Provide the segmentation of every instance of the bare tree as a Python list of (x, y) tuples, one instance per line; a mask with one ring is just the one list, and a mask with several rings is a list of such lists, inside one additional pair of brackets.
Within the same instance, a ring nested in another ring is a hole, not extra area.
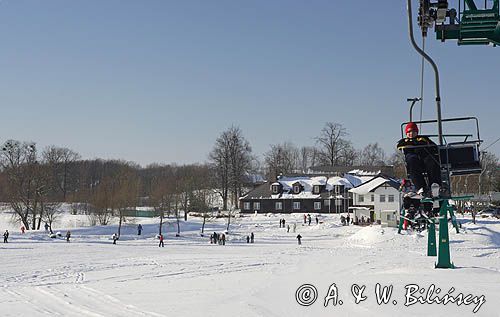
[(340, 165), (345, 166), (351, 166), (359, 164), (359, 159), (360, 155), (358, 151), (354, 148), (351, 142), (346, 140), (341, 140), (340, 143), (341, 150), (340, 151)]
[(66, 201), (70, 183), (75, 186), (74, 182), (77, 178), (73, 176), (76, 173), (75, 168), (75, 162), (80, 159), (80, 155), (77, 153), (67, 148), (53, 146), (49, 146), (44, 151), (42, 155), (45, 161), (50, 167), (52, 171), (52, 187), (62, 194), (62, 200)]
[(315, 138), (316, 142), (319, 147), (320, 151), (320, 159), (324, 165), (335, 166), (339, 165), (342, 157), (342, 148), (346, 146), (344, 137), (348, 135), (347, 134), (346, 130), (340, 123), (327, 122), (321, 132), (319, 137)]
[(395, 150), (395, 151), (391, 156), (388, 161), (389, 164), (394, 166), (394, 176), (402, 179), (406, 177), (406, 170), (405, 159), (404, 155), (401, 151), (397, 150)]
[(271, 149), (264, 154), (264, 159), (267, 169), (268, 179), (276, 179), (277, 176), (281, 174), (288, 174), (292, 173), (298, 169), (299, 151), (292, 143), (286, 142), (282, 144), (271, 145)]
[(361, 164), (366, 166), (385, 165), (385, 153), (383, 149), (379, 146), (378, 142), (374, 143), (369, 144), (362, 150), (361, 155)]
[(52, 234), (53, 232), (52, 226), (57, 219), (62, 215), (63, 211), (61, 208), (61, 204), (59, 203), (50, 203), (45, 205), (45, 210), (44, 214), (43, 219), (48, 225), (50, 233)]
[(0, 151), (0, 163), (3, 171), (6, 173), (9, 184), (7, 190), (8, 200), (12, 208), (27, 230), (30, 228), (30, 221), (32, 229), (36, 229), (36, 223), (38, 212), (41, 212), (39, 204), (42, 196), (45, 194), (43, 181), (41, 177), (41, 170), (37, 161), (37, 153), (35, 143), (23, 143), (13, 140), (8, 140), (2, 147), (2, 151)]
[(118, 212), (119, 220), (118, 234), (118, 238), (120, 237), (122, 224), (125, 219), (126, 211), (130, 209), (130, 208), (135, 209), (137, 205), (137, 201), (139, 184), (139, 180), (135, 171), (131, 166), (125, 165), (114, 178), (113, 194), (112, 197), (113, 201), (112, 205), (115, 207)]
[(307, 173), (310, 167), (314, 167), (318, 162), (318, 149), (314, 147), (308, 146), (302, 146), (299, 150), (298, 166), (301, 172), (303, 173)]
[(159, 226), (159, 234), (162, 234), (163, 222), (165, 217), (165, 213), (169, 214), (173, 203), (175, 193), (174, 192), (172, 177), (169, 173), (170, 172), (169, 168), (163, 168), (161, 172), (153, 178), (151, 185), (150, 203), (151, 203), (155, 210), (155, 212), (159, 217), (160, 221)]
[(222, 133), (217, 139), (213, 149), (209, 155), (209, 160), (211, 164), (216, 187), (223, 202), (223, 209), (228, 210), (228, 204), (229, 194), (232, 193), (234, 203), (237, 204), (239, 196), (241, 192), (246, 173), (251, 169), (252, 156), (251, 155), (251, 148), (248, 142), (243, 136), (242, 131), (237, 127), (233, 126)]
[(482, 152), (481, 161), (482, 170), (478, 180), (478, 192), (480, 196), (484, 193), (490, 192), (494, 189), (495, 181), (499, 174), (498, 165), (498, 158), (494, 154), (487, 152)]

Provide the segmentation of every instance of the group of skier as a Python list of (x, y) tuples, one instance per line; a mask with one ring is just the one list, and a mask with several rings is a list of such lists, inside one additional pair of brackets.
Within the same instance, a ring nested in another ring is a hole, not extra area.
[(210, 243), (213, 244), (225, 245), (226, 240), (226, 236), (223, 232), (222, 234), (220, 233), (214, 232), (214, 233), (210, 235)]

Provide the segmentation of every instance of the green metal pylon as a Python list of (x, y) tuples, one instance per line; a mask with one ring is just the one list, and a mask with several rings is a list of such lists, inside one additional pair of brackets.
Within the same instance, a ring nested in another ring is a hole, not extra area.
[(452, 261), (451, 263), (450, 252), (449, 238), (448, 225), (448, 212), (449, 206), (448, 199), (442, 199), (439, 216), (439, 243), (438, 260), (436, 264), (435, 263), (435, 268), (454, 268)]
[(427, 256), (435, 256), (437, 255), (436, 244), (436, 238), (435, 225), (434, 218), (431, 218), (428, 227), (428, 239)]
[(400, 218), (398, 230), (398, 234), (401, 234), (401, 231), (403, 226), (405, 214), (405, 210), (403, 206), (400, 212)]
[(451, 206), (449, 206), (449, 211), (452, 221), (452, 223), (455, 229), (456, 229), (456, 233), (459, 233), (459, 227), (457, 222), (456, 217), (453, 211), (453, 207)]

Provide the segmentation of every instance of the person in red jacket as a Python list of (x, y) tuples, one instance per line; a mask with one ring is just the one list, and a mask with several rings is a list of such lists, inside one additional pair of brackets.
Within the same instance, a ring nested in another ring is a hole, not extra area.
[(159, 237), (160, 242), (159, 243), (159, 247), (164, 247), (164, 239), (163, 234), (160, 234)]
[[(426, 136), (418, 135), (419, 131), (417, 125), (413, 122), (409, 122), (405, 128), (406, 137), (398, 141), (397, 148), (403, 152), (405, 156), (405, 160), (407, 168), (408, 176), (415, 186), (417, 191), (421, 192), (425, 196), (430, 196), (430, 185), (434, 183), (441, 185), (440, 164), (439, 165), (438, 149), (436, 144)], [(429, 182), (427, 185), (423, 173), (427, 173)]]

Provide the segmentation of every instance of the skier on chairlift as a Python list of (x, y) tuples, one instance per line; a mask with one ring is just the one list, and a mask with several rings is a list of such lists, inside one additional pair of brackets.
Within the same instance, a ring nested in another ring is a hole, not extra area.
[[(417, 126), (414, 122), (409, 122), (405, 128), (406, 137), (398, 141), (397, 148), (404, 152), (408, 175), (415, 187), (418, 194), (422, 194), (425, 197), (431, 197), (431, 184), (441, 185), (440, 167), (438, 153), (438, 148), (436, 144), (426, 136), (419, 135), (419, 130)], [(424, 173), (427, 173), (428, 183), (425, 180)]]

